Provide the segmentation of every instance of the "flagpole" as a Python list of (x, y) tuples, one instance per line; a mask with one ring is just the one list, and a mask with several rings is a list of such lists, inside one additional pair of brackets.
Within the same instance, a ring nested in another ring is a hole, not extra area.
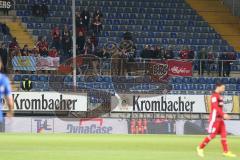
[(72, 35), (73, 51), (72, 50), (73, 55), (72, 60), (73, 58), (73, 88), (75, 92), (76, 90), (77, 83), (76, 76), (76, 23), (75, 18), (76, 20), (75, 13), (75, 8), (76, 8), (75, 4), (75, 0), (72, 0), (72, 30), (73, 34)]

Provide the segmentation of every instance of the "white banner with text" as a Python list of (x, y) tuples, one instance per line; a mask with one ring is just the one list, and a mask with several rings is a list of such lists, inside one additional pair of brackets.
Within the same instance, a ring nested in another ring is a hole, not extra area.
[[(53, 92), (13, 92), (12, 94), (14, 102), (14, 110), (17, 111), (87, 111), (87, 95), (85, 94), (72, 94)], [(4, 107), (4, 111), (8, 109), (5, 99), (2, 100), (2, 102)]]
[[(113, 112), (151, 112), (174, 113), (209, 113), (210, 109), (210, 101), (209, 103), (210, 96), (208, 95), (161, 95), (141, 94), (119, 94), (121, 95), (111, 97), (111, 107)], [(239, 113), (239, 97), (237, 96), (225, 96), (224, 99), (224, 111), (228, 113)]]

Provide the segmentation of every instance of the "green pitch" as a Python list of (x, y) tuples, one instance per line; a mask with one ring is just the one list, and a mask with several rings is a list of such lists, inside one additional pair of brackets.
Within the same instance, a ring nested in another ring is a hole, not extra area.
[[(177, 136), (155, 135), (86, 135), (52, 134), (0, 134), (0, 160), (195, 160), (202, 159), (197, 157), (195, 150), (197, 145), (202, 140), (204, 136)], [(203, 160), (215, 160), (228, 159), (221, 156), (221, 150), (219, 138), (216, 138), (207, 148), (205, 151), (206, 158)], [(229, 144), (232, 151), (237, 154), (240, 159), (240, 137), (229, 137)], [(239, 158), (231, 158), (235, 160)]]

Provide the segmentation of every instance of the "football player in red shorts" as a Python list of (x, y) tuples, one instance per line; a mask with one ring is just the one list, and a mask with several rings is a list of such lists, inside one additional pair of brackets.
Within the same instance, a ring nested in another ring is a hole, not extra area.
[(209, 142), (216, 137), (216, 135), (220, 134), (221, 136), (221, 142), (223, 149), (223, 156), (230, 157), (236, 157), (236, 155), (232, 153), (228, 150), (228, 146), (226, 138), (227, 138), (227, 133), (224, 121), (224, 119), (229, 120), (230, 118), (231, 117), (227, 114), (223, 112), (223, 98), (221, 94), (225, 91), (225, 85), (221, 83), (217, 83), (216, 86), (216, 88), (210, 99), (211, 103), (211, 112), (209, 118), (209, 126), (208, 130), (209, 134), (197, 148), (197, 152), (200, 157), (204, 157), (204, 149)]

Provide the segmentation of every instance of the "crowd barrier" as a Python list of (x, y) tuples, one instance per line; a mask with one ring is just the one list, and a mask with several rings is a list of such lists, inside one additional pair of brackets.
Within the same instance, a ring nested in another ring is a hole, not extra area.
[(76, 60), (76, 66), (77, 74), (84, 75), (115, 75), (124, 76), (127, 74), (134, 76), (150, 75), (155, 78), (163, 78), (167, 76), (192, 76), (194, 71), (198, 71), (200, 75), (205, 73), (204, 71), (208, 73), (220, 73), (231, 71), (240, 71), (239, 60), (221, 60), (217, 58), (213, 60), (207, 59), (167, 59), (146, 59), (138, 58), (132, 59), (128, 57), (120, 58), (101, 58), (91, 55), (80, 55), (75, 58), (65, 59), (60, 63), (60, 57), (44, 57), (22, 56), (17, 56), (13, 57), (12, 62), (13, 70), (24, 71), (52, 70), (56, 71), (60, 74), (72, 74), (74, 68), (73, 64)]

